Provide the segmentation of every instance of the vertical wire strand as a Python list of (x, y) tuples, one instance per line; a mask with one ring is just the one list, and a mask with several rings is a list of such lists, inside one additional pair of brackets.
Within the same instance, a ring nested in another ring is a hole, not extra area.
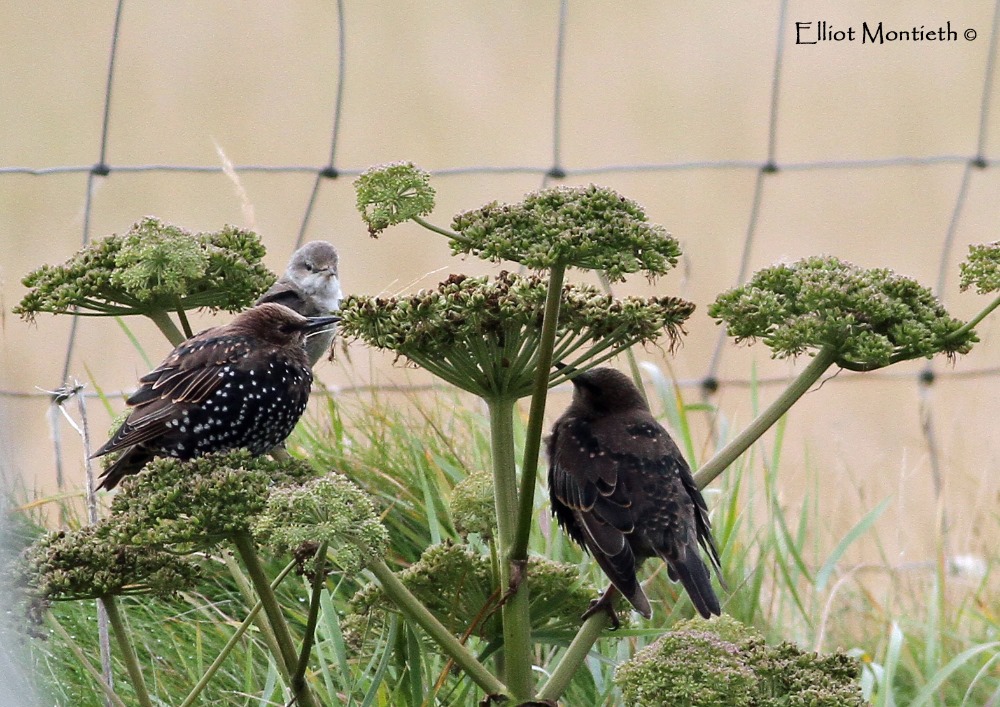
[(333, 178), (337, 176), (335, 164), (341, 122), (344, 90), (346, 61), (346, 45), (345, 12), (343, 0), (337, 0), (338, 48), (338, 75), (335, 94), (333, 122), (329, 155), (326, 167), (317, 173), (307, 203), (293, 250), (298, 249), (303, 243), (317, 200), (322, 180), (326, 178)]
[(550, 178), (561, 178), (565, 176), (565, 170), (562, 165), (561, 155), (562, 149), (562, 113), (565, 43), (568, 8), (568, 0), (560, 0), (557, 30), (556, 56), (553, 95), (552, 153), (552, 160), (550, 168), (546, 174), (543, 184)]
[[(778, 28), (774, 67), (771, 79), (771, 90), (768, 126), (768, 141), (766, 162), (757, 172), (749, 217), (735, 285), (741, 284), (746, 280), (752, 249), (758, 227), (763, 195), (765, 176), (776, 171), (777, 126), (782, 68), (784, 59), (785, 25), (787, 13), (787, 0), (782, 0), (779, 10), (777, 26)], [(727, 337), (725, 329), (720, 328), (704, 379), (706, 383), (705, 392), (709, 392), (710, 383), (717, 380), (722, 353)]]

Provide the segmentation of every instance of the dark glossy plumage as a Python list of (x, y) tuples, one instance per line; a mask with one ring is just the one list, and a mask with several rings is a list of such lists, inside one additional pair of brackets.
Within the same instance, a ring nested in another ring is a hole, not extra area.
[(157, 368), (140, 379), (142, 386), (126, 401), (133, 409), (114, 435), (92, 456), (121, 452), (120, 456), (104, 471), (99, 488), (113, 489), (125, 475), (136, 473), (155, 456), (169, 456), (185, 460), (216, 451), (246, 448), (254, 454), (262, 454), (284, 441), (294, 428), (308, 401), (312, 378), (304, 342), (307, 335), (336, 321), (335, 317), (306, 318), (280, 305), (271, 303), (258, 306), (239, 314), (231, 323), (203, 331), (179, 345)]
[[(258, 300), (256, 304), (271, 302), (281, 304), (306, 317), (325, 316), (330, 315), (338, 309), (341, 298), (341, 289), (339, 281), (339, 256), (333, 245), (325, 241), (315, 241), (306, 244), (293, 253), (285, 272)], [(336, 328), (331, 326), (328, 330), (309, 338), (306, 347), (311, 365), (315, 365), (319, 359), (329, 352)]]
[[(635, 574), (646, 558), (659, 557), (668, 564), (669, 578), (681, 582), (699, 613), (705, 617), (720, 614), (721, 607), (712, 587), (710, 573), (699, 553), (701, 546), (719, 572), (718, 552), (712, 538), (706, 505), (677, 446), (654, 417), (639, 390), (624, 374), (609, 368), (597, 368), (572, 377), (575, 390), (572, 403), (555, 424), (548, 444), (549, 464), (549, 490), (554, 513), (560, 525), (594, 557), (612, 583), (645, 618), (651, 617), (651, 608)], [(613, 596), (611, 587), (598, 603), (607, 609)]]

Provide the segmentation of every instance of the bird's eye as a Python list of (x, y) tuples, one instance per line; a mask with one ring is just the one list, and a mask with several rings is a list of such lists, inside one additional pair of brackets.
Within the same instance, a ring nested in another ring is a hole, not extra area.
[(307, 261), (304, 265), (305, 269), (310, 272), (314, 271), (314, 267), (312, 263)]

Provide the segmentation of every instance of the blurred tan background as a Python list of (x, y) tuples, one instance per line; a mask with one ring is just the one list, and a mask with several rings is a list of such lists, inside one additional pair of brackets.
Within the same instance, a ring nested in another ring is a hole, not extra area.
[[(970, 317), (988, 300), (957, 289), (957, 268), (969, 245), (998, 239), (1000, 178), (994, 166), (972, 170), (963, 193), (965, 162), (976, 154), (984, 115), (983, 156), (996, 155), (1000, 129), (997, 88), (986, 83), (994, 4), (970, 1), (948, 10), (933, 2), (858, 3), (793, 2), (782, 19), (778, 3), (569, 2), (566, 14), (559, 153), (567, 184), (601, 182), (637, 200), (680, 240), (686, 257), (678, 270), (650, 287), (641, 276), (617, 289), (622, 293), (672, 292), (698, 303), (684, 345), (668, 363), (678, 380), (695, 381), (706, 375), (719, 332), (705, 310), (717, 293), (735, 284), (751, 217), (758, 166), (766, 161), (779, 32), (784, 41), (776, 107), (774, 158), (781, 170), (765, 177), (749, 258), (750, 270), (812, 254), (830, 253), (865, 266), (888, 266), (934, 287), (945, 257), (944, 301), (955, 316)], [(135, 1), (124, 3), (111, 98), (106, 160), (112, 174), (94, 179), (89, 232), (92, 239), (124, 230), (145, 214), (197, 231), (234, 224), (256, 228), (269, 248), (268, 265), (279, 273), (294, 248), (318, 170), (329, 160), (338, 74), (338, 12), (334, 2)], [(304, 238), (332, 240), (340, 250), (345, 292), (398, 293), (436, 284), (449, 272), (492, 273), (497, 266), (449, 257), (445, 240), (407, 224), (370, 240), (354, 208), (353, 175), (373, 164), (408, 159), (433, 172), (472, 167), (471, 173), (437, 175), (437, 223), (492, 199), (513, 200), (540, 186), (552, 163), (559, 2), (383, 2), (344, 2), (345, 74), (334, 165), (345, 176), (322, 181)], [(61, 385), (71, 318), (40, 316), (32, 327), (9, 312), (25, 293), (20, 277), (43, 262), (60, 263), (82, 245), (89, 166), (97, 162), (116, 4), (12, 1), (0, 26), (0, 447), (3, 473), (40, 497), (57, 490), (48, 400), (37, 391)], [(981, 345), (953, 366), (936, 359), (937, 382), (925, 390), (917, 384), (920, 362), (867, 378), (846, 372), (806, 396), (790, 413), (782, 460), (783, 501), (798, 508), (810, 473), (820, 476), (820, 542), (829, 546), (884, 498), (892, 499), (876, 528), (894, 563), (923, 562), (935, 554), (939, 513), (950, 518), (948, 551), (997, 561), (1000, 452), (1000, 315), (980, 326)], [(148, 368), (112, 319), (82, 319), (68, 369), (70, 376), (109, 393), (128, 391)], [(725, 381), (791, 376), (795, 365), (771, 361), (764, 346), (738, 347), (726, 341), (719, 362), (720, 391), (710, 399), (737, 428), (751, 419), (749, 389)], [(795, 23), (824, 21), (839, 28), (883, 21), (887, 29), (953, 24), (958, 42), (795, 45)], [(355, 343), (350, 358), (319, 365), (318, 376), (330, 388), (427, 382), (427, 378)], [(60, 419), (66, 490), (78, 493), (83, 481), (82, 451), (76, 434)], [(238, 172), (252, 215), (222, 171), (217, 146), (233, 164), (310, 168)], [(155, 364), (170, 348), (151, 325), (129, 320)], [(921, 412), (930, 412), (944, 486), (938, 497)], [(88, 402), (95, 445), (111, 422), (101, 404)], [(878, 559), (872, 544), (861, 542), (848, 555), (853, 560)], [(206, 167), (202, 172), (130, 169), (146, 165)], [(663, 352), (651, 348), (638, 357), (664, 367)], [(553, 417), (567, 401), (563, 391), (549, 405)], [(945, 254), (946, 236), (955, 213), (954, 244)], [(781, 389), (771, 384), (760, 391), (765, 404)], [(892, 167), (865, 161), (914, 157)], [(69, 172), (29, 174), (62, 166), (83, 167)], [(708, 449), (708, 429), (699, 418), (699, 438)], [(226, 320), (201, 316), (196, 329)], [(699, 400), (698, 387), (685, 387), (688, 401)], [(706, 162), (686, 168), (651, 167)], [(835, 168), (823, 163), (861, 161)]]

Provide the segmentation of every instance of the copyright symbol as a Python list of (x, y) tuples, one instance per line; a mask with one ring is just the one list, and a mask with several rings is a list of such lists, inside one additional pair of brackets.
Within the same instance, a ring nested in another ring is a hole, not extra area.
[(973, 41), (977, 38), (977, 33), (975, 29), (971, 28), (965, 30), (964, 35), (965, 39), (969, 41)]

